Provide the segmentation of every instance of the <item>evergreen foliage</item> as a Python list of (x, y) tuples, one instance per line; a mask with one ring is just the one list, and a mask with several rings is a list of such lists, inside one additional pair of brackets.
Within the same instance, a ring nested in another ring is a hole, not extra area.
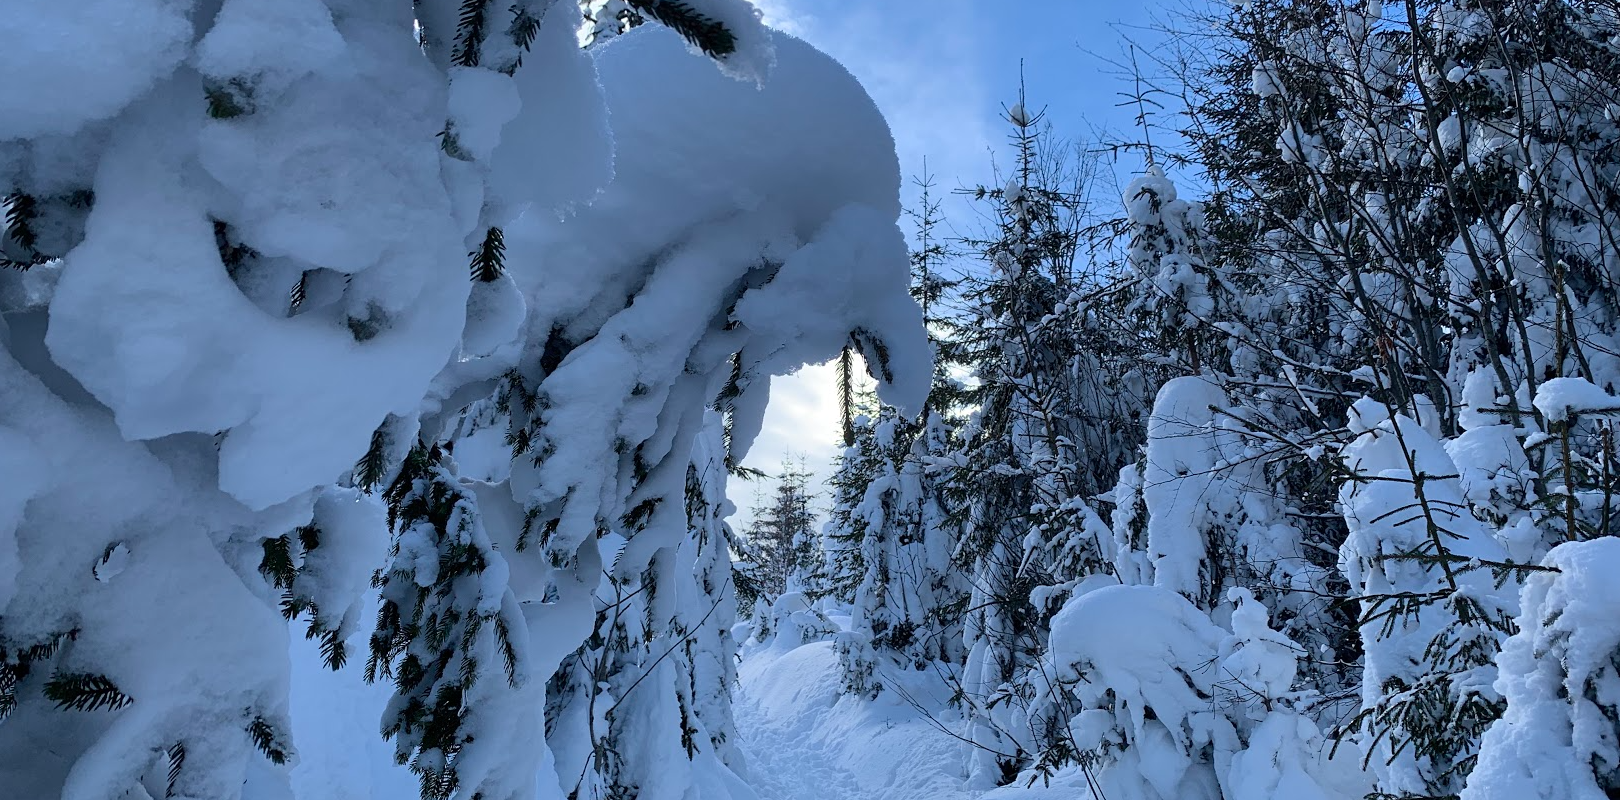
[(627, 0), (627, 5), (636, 12), (669, 27), (705, 53), (716, 58), (728, 56), (737, 50), (737, 40), (733, 31), (720, 21), (700, 12), (689, 3), (681, 0)]
[(812, 506), (814, 497), (809, 488), (810, 473), (801, 465), (786, 459), (775, 479), (775, 487), (752, 510), (753, 520), (741, 538), (743, 559), (739, 567), (760, 599), (770, 603), (785, 592), (810, 590), (809, 584), (820, 572), (820, 548), (817, 538), (815, 510)]
[(57, 704), (59, 708), (81, 711), (92, 711), (102, 709), (117, 710), (135, 701), (123, 692), (109, 679), (101, 675), (85, 673), (56, 673), (43, 686), (44, 696)]
[(514, 596), (495, 576), (505, 574), (508, 567), (485, 533), (474, 498), (461, 486), (441, 446), (417, 444), (387, 492), (389, 524), (395, 534), (388, 567), (379, 572), (374, 582), (383, 597), (365, 669), (366, 680), (392, 679), (397, 697), (383, 723), (383, 735), (396, 741), (396, 758), (421, 776), (423, 800), (442, 800), (455, 796), (462, 779), (457, 767), (465, 748), (486, 743), (463, 726), (468, 696), (497, 681), (517, 689), (526, 679), (526, 663), (512, 632), (523, 624)]
[[(1272, 796), (1284, 761), (1321, 780), (1330, 746), (1363, 757), (1371, 797), (1491, 796), (1490, 782), (1533, 756), (1501, 720), (1563, 719), (1563, 704), (1514, 709), (1535, 694), (1499, 672), (1520, 631), (1553, 624), (1518, 606), (1521, 586), (1552, 593), (1548, 553), (1615, 534), (1613, 417), (1616, 400), (1613, 185), (1617, 135), (1607, 101), (1618, 81), (1614, 15), (1580, 2), (1409, 2), (1255, 0), (1192, 22), (1154, 64), (1165, 76), (1135, 75), (1140, 140), (1114, 147), (1145, 158), (1111, 220), (1093, 210), (1084, 177), (1021, 97), (1010, 108), (1012, 168), (969, 194), (990, 208), (991, 229), (958, 243), (977, 263), (943, 292), (914, 287), (941, 336), (933, 409), (966, 415), (948, 455), (922, 459), (951, 492), (943, 505), (963, 529), (954, 557), (972, 586), (960, 618), (966, 651), (951, 673), (966, 716), (973, 779), (983, 786), (1079, 768), (1111, 797)], [(880, 412), (856, 434), (837, 474), (825, 544), (834, 599), (852, 605), (851, 629), (840, 638), (848, 692), (871, 695), (882, 671), (866, 602), (891, 590), (887, 545), (910, 518), (894, 487), (909, 422)], [(1055, 644), (1057, 619), (1102, 627), (1115, 585), (1152, 589), (1161, 627), (1187, 630), (1162, 642), (1187, 657), (1165, 665)], [(1190, 705), (1127, 698), (1149, 680), (1193, 688)], [(1109, 729), (1104, 718), (1145, 704), (1164, 731), (1150, 733), (1138, 716)], [(1602, 753), (1620, 729), (1602, 722), (1581, 752)], [(1581, 657), (1598, 674), (1611, 654), (1601, 642)], [(1231, 684), (1196, 673), (1210, 662), (1230, 665)], [(1168, 100), (1182, 100), (1171, 139), (1163, 137)], [(914, 265), (935, 257), (931, 238), (919, 235)], [(1592, 772), (1603, 786), (1610, 768), (1596, 755)], [(1178, 717), (1207, 703), (1217, 715)]]

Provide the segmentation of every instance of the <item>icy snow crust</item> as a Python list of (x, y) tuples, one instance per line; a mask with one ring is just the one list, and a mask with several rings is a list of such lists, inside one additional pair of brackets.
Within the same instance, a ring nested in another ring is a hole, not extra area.
[[(63, 715), (28, 684), (0, 736), (0, 781), (15, 796), (92, 800), (163, 795), (173, 745), (186, 746), (174, 796), (282, 800), (350, 786), (357, 796), (399, 797), (400, 769), (377, 765), (375, 694), (352, 694), (372, 603), (370, 572), (386, 563), (389, 537), (379, 499), (354, 488), (351, 471), (381, 425), (396, 461), (419, 430), (431, 438), (513, 369), (535, 382), (544, 404), (545, 461), (519, 458), (506, 484), (466, 483), (496, 554), (476, 587), (480, 608), (521, 608), (528, 629), (516, 632), (526, 673), (511, 690), (481, 680), (472, 695), (483, 748), (462, 750), (463, 797), (563, 798), (590, 746), (573, 735), (581, 718), (547, 719), (547, 677), (592, 632), (603, 566), (627, 577), (657, 565), (685, 588), (707, 566), (691, 548), (679, 499), (708, 408), (733, 370), (742, 376), (733, 435), (739, 460), (759, 422), (769, 377), (835, 355), (854, 332), (878, 370), (884, 399), (914, 411), (926, 393), (930, 358), (917, 306), (909, 298), (893, 144), (881, 115), (847, 71), (799, 41), (747, 28), (729, 77), (667, 30), (639, 31), (589, 57), (572, 40), (576, 4), (557, 1), (516, 75), (447, 65), (442, 49), (418, 47), (409, 3), (144, 0), (58, 4), (3, 0), (0, 31), (0, 177), (38, 195), (94, 191), (82, 237), (61, 260), (0, 276), (0, 595), (5, 646), (32, 647), (73, 632), (51, 668), (108, 677), (132, 702), (121, 710)], [(619, 711), (663, 732), (629, 744), (648, 799), (752, 797), (709, 745), (694, 763), (680, 746), (672, 659)], [(306, 644), (290, 651), (279, 591), (260, 570), (266, 543), (315, 523), (321, 544), (300, 556), (294, 594), (314, 601), (313, 628), (347, 637), (351, 667), (317, 679)], [(487, 284), (468, 281), (467, 254), (493, 225), (506, 227), (508, 275)], [(603, 559), (597, 530), (650, 496), (668, 500), (641, 531), (608, 531), (625, 543)], [(535, 508), (560, 522), (544, 552), (517, 553), (518, 528)], [(247, 731), (261, 723), (289, 764), (271, 765)], [(662, 604), (647, 613), (695, 627), (701, 615)], [(554, 336), (568, 345), (561, 364), (539, 366)], [(723, 698), (702, 698), (713, 725), (730, 718)], [(365, 762), (375, 779), (333, 774)]]

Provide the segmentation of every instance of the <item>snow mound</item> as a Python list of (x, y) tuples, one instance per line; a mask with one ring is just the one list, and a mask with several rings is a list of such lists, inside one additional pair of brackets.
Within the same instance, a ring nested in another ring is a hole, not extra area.
[(1499, 676), (1495, 685), (1507, 702), (1506, 712), (1483, 735), (1478, 763), (1461, 798), (1465, 800), (1600, 800), (1610, 796), (1620, 768), (1620, 750), (1613, 721), (1620, 706), (1620, 581), (1620, 538), (1601, 538), (1590, 541), (1565, 543), (1551, 550), (1543, 564), (1558, 571), (1536, 573), (1524, 584), (1519, 632), (1509, 638), (1498, 657)]

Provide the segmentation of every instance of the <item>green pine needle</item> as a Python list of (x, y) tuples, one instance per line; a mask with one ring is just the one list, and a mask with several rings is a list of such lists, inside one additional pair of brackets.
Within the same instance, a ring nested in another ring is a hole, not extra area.
[(186, 757), (186, 749), (183, 743), (177, 742), (166, 751), (169, 762), (169, 766), (167, 774), (167, 787), (166, 796), (173, 797), (176, 793), (176, 788)]
[(287, 753), (272, 725), (261, 716), (255, 716), (248, 726), (247, 731), (254, 744), (266, 758), (274, 764), (279, 765), (285, 764), (287, 760)]
[(58, 708), (85, 711), (105, 709), (115, 710), (123, 708), (132, 703), (133, 699), (126, 695), (109, 679), (102, 675), (86, 673), (57, 673), (44, 685), (43, 692), (46, 698), (55, 702)]
[(479, 249), (468, 254), (471, 260), (471, 274), (473, 279), (480, 282), (492, 282), (499, 279), (505, 270), (504, 258), (505, 254), (504, 235), (501, 228), (492, 226), (487, 229), (485, 237)]
[(736, 35), (722, 23), (699, 13), (686, 3), (679, 0), (629, 0), (630, 7), (674, 30), (703, 52), (713, 58), (720, 58), (730, 55), (737, 50)]

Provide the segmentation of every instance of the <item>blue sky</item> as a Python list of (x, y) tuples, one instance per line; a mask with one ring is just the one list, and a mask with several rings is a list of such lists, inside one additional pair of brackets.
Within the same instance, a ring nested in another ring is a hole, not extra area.
[[(1162, 0), (1111, 2), (1079, 0), (755, 0), (770, 24), (804, 39), (840, 60), (862, 83), (888, 118), (904, 174), (919, 175), (925, 159), (942, 191), (986, 181), (991, 151), (1003, 154), (1007, 127), (999, 117), (1017, 97), (1021, 61), (1031, 111), (1044, 108), (1061, 136), (1089, 139), (1095, 130), (1129, 130), (1135, 112), (1115, 106), (1129, 86), (1108, 61), (1125, 59), (1125, 35), (1150, 45), (1155, 37), (1144, 27), (1170, 7)], [(765, 427), (745, 463), (775, 473), (785, 454), (802, 454), (812, 472), (824, 477), (835, 453), (836, 411), (832, 368), (823, 365), (774, 382)], [(731, 491), (742, 512), (733, 522), (746, 521), (755, 489), (744, 483)], [(1135, 165), (1122, 163), (1114, 168), (1123, 183)], [(915, 199), (908, 185), (907, 205)]]
[(988, 149), (1004, 143), (1006, 128), (997, 115), (1016, 98), (1021, 62), (1032, 109), (1044, 107), (1062, 134), (1081, 138), (1095, 128), (1129, 129), (1133, 112), (1115, 106), (1128, 86), (1106, 59), (1125, 59), (1124, 35), (1150, 43), (1155, 38), (1145, 27), (1173, 6), (1160, 0), (1105, 2), (1091, 0), (754, 0), (774, 26), (799, 36), (840, 60), (857, 76), (889, 118), (904, 172), (920, 172), (924, 156), (945, 186), (955, 186), (957, 176), (969, 183), (984, 171)]

